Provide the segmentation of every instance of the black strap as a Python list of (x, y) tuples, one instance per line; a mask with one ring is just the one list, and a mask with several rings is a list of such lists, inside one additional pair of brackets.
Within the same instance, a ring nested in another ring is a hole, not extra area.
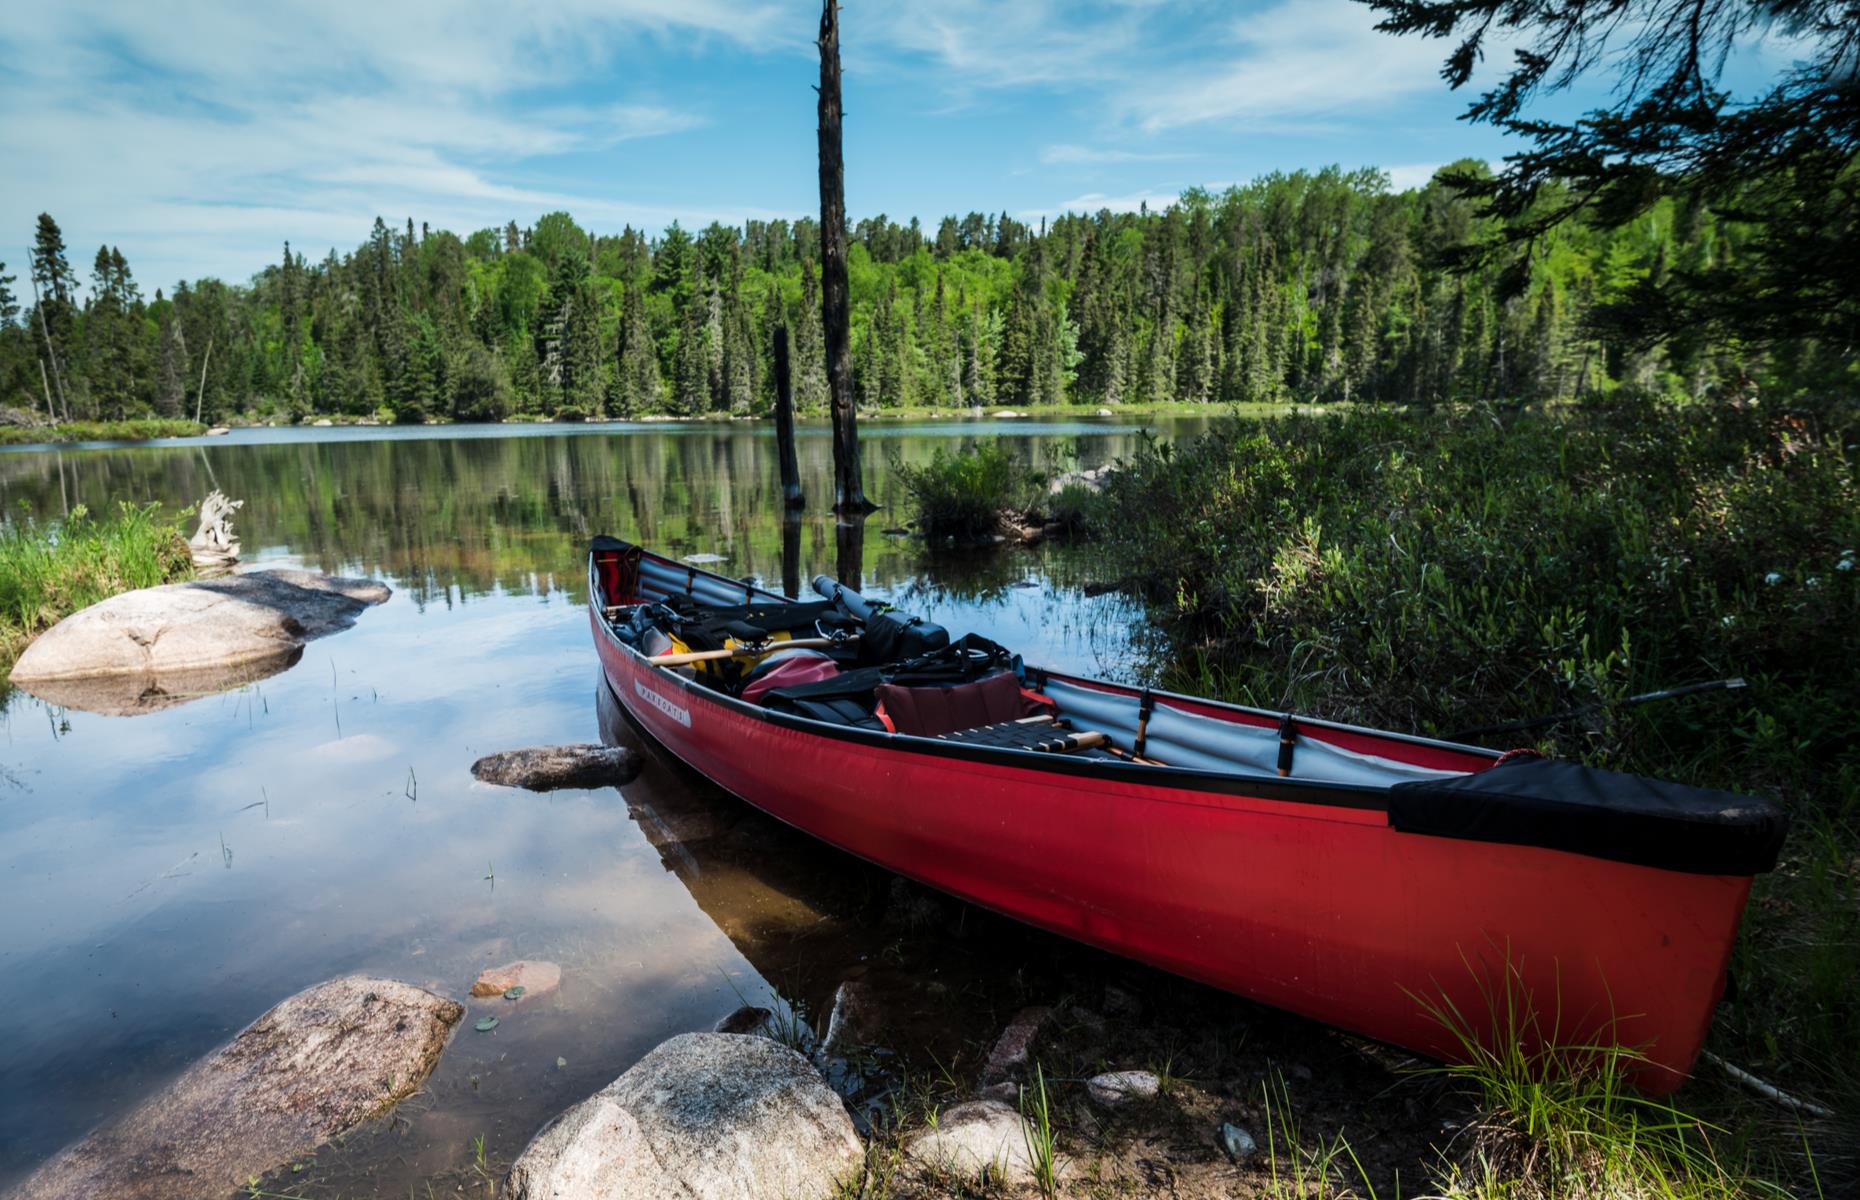
[(1139, 714), (1133, 749), (1136, 756), (1143, 757), (1146, 751), (1147, 726), (1154, 709), (1154, 696), (1149, 688), (1145, 686), (1140, 695)]
[(1293, 763), (1296, 733), (1292, 715), (1288, 713), (1283, 716), (1279, 731), (1279, 750), (1277, 762), (1277, 774), (1282, 777), (1290, 776)]

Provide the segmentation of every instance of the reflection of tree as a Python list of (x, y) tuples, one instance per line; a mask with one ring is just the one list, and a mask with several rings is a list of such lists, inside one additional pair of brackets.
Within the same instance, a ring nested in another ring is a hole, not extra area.
[[(290, 553), (319, 569), (386, 575), (423, 603), (498, 589), (523, 592), (559, 589), (579, 596), (585, 542), (595, 532), (610, 532), (673, 554), (705, 552), (727, 556), (719, 571), (782, 580), (782, 507), (773, 436), (761, 426), (695, 426), (601, 434), (434, 437), (391, 435), (376, 438), (0, 455), (0, 504), (54, 514), (80, 502), (100, 510), (120, 499), (158, 499), (178, 513), (215, 488), (247, 501), (242, 522), (249, 555)], [(868, 494), (900, 511), (903, 502), (889, 459), (918, 464), (947, 439), (947, 431), (907, 432), (873, 429), (865, 473)], [(868, 522), (857, 547), (867, 586), (887, 587), (922, 570), (917, 546), (882, 536), (888, 520)], [(793, 542), (801, 579), (833, 571), (841, 554), (828, 514), (808, 512)], [(798, 429), (797, 460), (808, 495), (831, 495), (830, 448), (823, 428)], [(1128, 450), (1134, 435), (1108, 435), (1087, 444), (1098, 461)]]

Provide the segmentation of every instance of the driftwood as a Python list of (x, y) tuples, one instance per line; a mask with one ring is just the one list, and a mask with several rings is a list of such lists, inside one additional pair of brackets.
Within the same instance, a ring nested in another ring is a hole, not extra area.
[(240, 544), (232, 529), (232, 516), (243, 504), (244, 500), (232, 501), (216, 488), (200, 504), (198, 528), (188, 543), (196, 566), (207, 569), (228, 568), (237, 562)]

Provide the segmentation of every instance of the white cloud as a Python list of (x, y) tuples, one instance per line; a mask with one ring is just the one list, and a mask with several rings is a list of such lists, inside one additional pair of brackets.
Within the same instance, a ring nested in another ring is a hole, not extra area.
[(1389, 177), (1392, 190), (1399, 192), (1425, 186), (1445, 163), (1415, 163), (1393, 165), (1382, 168)]
[[(1092, 192), (1073, 197), (1047, 209), (1026, 211), (1020, 215), (1030, 218), (1052, 217), (1068, 213), (1091, 214), (1107, 209), (1113, 212), (1135, 212), (1144, 207), (1156, 212), (1168, 208), (1179, 200), (1185, 188), (1143, 190), (1119, 194)], [(1211, 190), (1219, 190), (1230, 186), (1224, 182), (1206, 185)]]
[[(639, 0), (573, 0), (515, 5), (472, 0), (459, 4), (305, 0), (242, 6), (196, 2), (133, 6), (78, 0), (9, 12), (0, 39), (9, 70), (0, 77), (0, 161), (23, 166), (0, 178), (0, 229), (21, 238), (41, 209), (58, 215), (77, 260), (99, 239), (122, 245), (149, 292), (180, 277), (213, 274), (240, 281), (274, 258), (283, 239), (309, 252), (359, 243), (375, 215), (412, 216), (461, 231), (568, 206), (584, 219), (654, 225), (708, 215), (610, 196), (577, 196), (524, 185), (530, 163), (697, 128), (706, 115), (647, 93), (590, 104), (537, 103), (535, 98), (593, 78), (608, 88), (613, 55), (657, 40), (690, 49), (708, 40), (746, 46), (780, 45), (777, 6), (689, 0), (670, 6)], [(717, 213), (728, 220), (758, 213), (737, 210)]]
[(1133, 93), (1123, 104), (1125, 113), (1150, 133), (1211, 121), (1297, 123), (1363, 108), (1443, 86), (1438, 76), (1443, 44), (1415, 37), (1396, 38), (1374, 30), (1374, 14), (1350, 0), (1295, 0), (1233, 22), (1228, 31), (1232, 52), (1228, 61), (1201, 72), (1182, 72), (1161, 86)]
[(1154, 152), (1070, 144), (1056, 144), (1045, 147), (1040, 154), (1040, 162), (1049, 165), (1094, 165), (1148, 162), (1176, 161), (1196, 156), (1179, 152)]

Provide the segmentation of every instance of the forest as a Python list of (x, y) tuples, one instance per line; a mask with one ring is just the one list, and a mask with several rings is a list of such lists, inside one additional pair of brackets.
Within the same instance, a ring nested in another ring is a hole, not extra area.
[[(1007, 214), (945, 217), (934, 230), (876, 215), (851, 229), (852, 342), (856, 400), (864, 411), (1005, 406), (1367, 402), (1427, 406), (1464, 400), (1553, 401), (1614, 391), (1736, 399), (1852, 390), (1852, 358), (1807, 339), (1746, 345), (1724, 337), (1646, 337), (1598, 318), (1671, 273), (1734, 263), (1750, 232), (1704, 204), (1666, 197), (1624, 225), (1566, 219), (1537, 237), (1519, 266), (1452, 264), (1446, 251), (1491, 236), (1493, 219), (1447, 177), (1490, 173), (1468, 159), (1419, 188), (1396, 192), (1378, 170), (1278, 173), (1218, 194), (1193, 189), (1162, 211), (1077, 213), (1029, 224)], [(478, 421), (763, 414), (773, 401), (771, 330), (781, 322), (793, 329), (795, 401), (803, 413), (824, 410), (827, 398), (818, 288), (819, 224), (811, 217), (648, 233), (588, 231), (562, 212), (465, 235), (381, 220), (354, 251), (313, 260), (288, 246), (246, 285), (207, 278), (145, 295), (120, 250), (99, 246), (84, 281), (52, 215), (38, 218), (25, 290), (0, 263), (0, 408), (66, 421), (117, 421), (147, 417)]]

